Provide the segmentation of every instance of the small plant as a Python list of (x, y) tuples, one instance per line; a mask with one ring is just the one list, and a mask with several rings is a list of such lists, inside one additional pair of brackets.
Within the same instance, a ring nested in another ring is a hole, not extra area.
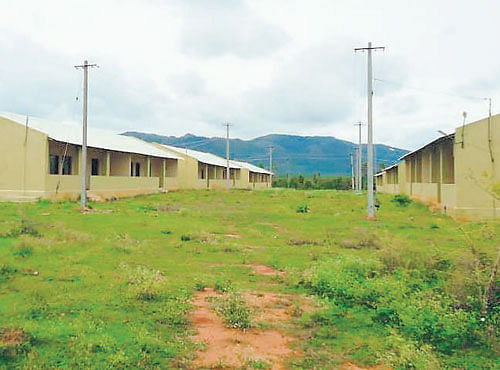
[(391, 202), (395, 203), (400, 206), (405, 207), (409, 205), (412, 201), (406, 194), (396, 194), (391, 201)]
[(137, 266), (135, 270), (131, 269), (128, 280), (130, 296), (138, 300), (149, 301), (156, 300), (161, 296), (163, 285), (165, 279), (159, 270), (155, 271), (144, 266)]
[(232, 293), (224, 297), (218, 299), (215, 304), (215, 309), (218, 314), (223, 318), (227, 326), (233, 328), (244, 329), (252, 327), (251, 318), (251, 312), (243, 299), (238, 293)]
[(169, 230), (161, 230), (160, 233), (165, 235), (169, 235), (173, 233)]
[(30, 221), (23, 217), (21, 220), (21, 224), (18, 226), (12, 229), (4, 235), (5, 237), (12, 238), (16, 238), (22, 235), (28, 235), (34, 237), (39, 237), (42, 235), (36, 229), (34, 224)]
[(308, 203), (304, 203), (304, 204), (299, 205), (296, 210), (297, 213), (306, 213), (310, 212), (310, 210), (307, 204)]
[(16, 248), (14, 252), (13, 253), (14, 256), (18, 256), (24, 258), (29, 257), (33, 255), (33, 248), (29, 246), (23, 245), (19, 246), (21, 247)]
[(202, 291), (208, 286), (204, 281), (200, 280), (196, 280), (195, 285), (195, 289), (198, 291)]
[(191, 236), (187, 235), (181, 235), (181, 241), (186, 242), (186, 241), (190, 241), (192, 239)]
[(431, 229), (439, 229), (439, 225), (438, 225), (435, 223), (431, 223), (430, 226)]
[(229, 280), (217, 280), (215, 283), (214, 287), (215, 291), (222, 292), (229, 292), (233, 290), (232, 282)]
[(248, 362), (250, 363), (248, 367), (254, 369), (268, 369), (272, 367), (267, 363), (260, 359), (257, 360)]

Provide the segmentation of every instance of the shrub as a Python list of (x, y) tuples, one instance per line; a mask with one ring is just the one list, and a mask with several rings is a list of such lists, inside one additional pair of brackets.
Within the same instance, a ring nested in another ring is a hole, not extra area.
[(222, 292), (229, 292), (233, 290), (232, 282), (229, 280), (217, 280), (215, 283), (214, 287), (215, 291)]
[(397, 204), (397, 205), (405, 207), (409, 205), (412, 201), (406, 194), (396, 194), (391, 201), (392, 202)]
[(135, 269), (131, 269), (129, 273), (128, 283), (129, 287), (129, 295), (133, 298), (146, 301), (151, 301), (159, 298), (163, 290), (163, 286), (165, 279), (159, 270), (153, 270), (139, 264)]
[(15, 238), (16, 238), (22, 235), (28, 235), (34, 237), (40, 237), (41, 235), (37, 229), (36, 231), (35, 224), (23, 217), (21, 220), (21, 224), (18, 226), (12, 229), (4, 235), (4, 237)]
[(305, 203), (300, 205), (299, 205), (296, 210), (297, 213), (308, 213), (310, 210), (307, 204)]
[(215, 309), (218, 314), (223, 318), (226, 323), (228, 327), (243, 329), (249, 328), (252, 326), (251, 319), (251, 312), (243, 298), (237, 293), (232, 293), (228, 295), (217, 299), (215, 305)]
[(33, 248), (29, 246), (23, 245), (21, 245), (21, 246), (15, 249), (13, 253), (14, 256), (18, 256), (24, 258), (29, 257), (33, 255)]

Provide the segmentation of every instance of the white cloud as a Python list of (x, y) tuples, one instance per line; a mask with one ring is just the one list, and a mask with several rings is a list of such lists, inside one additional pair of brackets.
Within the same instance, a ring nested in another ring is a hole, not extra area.
[(64, 120), (78, 119), (81, 109), (74, 99), (81, 83), (81, 74), (72, 67), (86, 59), (102, 66), (90, 73), (90, 125), (122, 130), (141, 130), (173, 135), (189, 132), (210, 136), (223, 135), (222, 120), (234, 121), (233, 135), (246, 138), (275, 132), (333, 136), (356, 141), (354, 122), (366, 119), (366, 55), (353, 53), (354, 47), (364, 46), (369, 40), (388, 49), (374, 54), (374, 77), (397, 83), (375, 82), (374, 116), (376, 140), (398, 147), (414, 148), (437, 136), (436, 129), (450, 131), (460, 123), (462, 111), (467, 111), (470, 121), (487, 115), (486, 101), (467, 97), (493, 97), (495, 113), (500, 100), (499, 52), (495, 47), (499, 30), (496, 15), (500, 10), (500, 3), (493, 0), (479, 0), (474, 2), (393, 0), (336, 2), (326, 0), (192, 1), (89, 0), (85, 2), (61, 0), (31, 1), (2, 0), (0, 10), (4, 21), (0, 26), (0, 46), (3, 52), (0, 67), (0, 109)]

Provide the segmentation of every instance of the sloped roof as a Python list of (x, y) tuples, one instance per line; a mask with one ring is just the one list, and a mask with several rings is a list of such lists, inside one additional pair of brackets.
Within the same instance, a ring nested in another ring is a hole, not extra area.
[[(114, 132), (107, 130), (91, 128), (89, 127), (87, 131), (87, 143), (88, 147), (150, 156), (172, 159), (183, 159), (169, 150), (162, 150), (149, 143), (134, 137), (124, 136)], [(28, 117), (28, 127), (44, 133), (51, 139), (65, 143), (77, 145), (82, 145), (82, 130), (81, 126), (73, 123), (61, 123), (33, 117)], [(26, 116), (7, 112), (0, 112), (0, 116), (24, 126), (26, 123)]]
[(267, 170), (254, 165), (250, 163), (232, 160), (230, 161), (233, 162), (247, 169), (252, 172), (273, 175), (273, 172)]
[[(194, 158), (200, 162), (212, 165), (223, 167), (227, 167), (227, 160), (211, 153), (203, 152), (190, 149), (180, 148), (167, 145), (163, 144), (160, 144), (161, 146), (166, 148), (166, 150), (170, 150), (180, 154), (183, 154), (188, 156)], [(240, 169), (243, 167), (234, 161), (230, 160), (230, 168)]]
[(401, 156), (398, 160), (402, 160), (409, 156), (410, 156), (418, 152), (431, 145), (440, 143), (441, 142), (447, 140), (453, 140), (455, 136), (455, 134), (454, 133), (444, 136), (440, 137), (430, 142), (415, 150), (405, 154), (406, 155)]

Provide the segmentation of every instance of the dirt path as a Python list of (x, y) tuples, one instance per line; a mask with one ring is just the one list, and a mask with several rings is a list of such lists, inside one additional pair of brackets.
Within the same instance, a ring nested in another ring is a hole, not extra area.
[[(247, 292), (242, 295), (248, 306), (255, 312), (254, 322), (258, 327), (245, 330), (228, 328), (223, 321), (215, 312), (210, 301), (216, 297), (222, 297), (223, 293), (215, 292), (212, 288), (208, 288), (195, 294), (193, 302), (194, 309), (191, 316), (191, 320), (198, 333), (192, 338), (195, 342), (203, 344), (203, 348), (197, 352), (191, 367), (198, 368), (245, 368), (258, 361), (266, 364), (273, 369), (284, 369), (287, 358), (296, 356), (300, 356), (301, 352), (292, 348), (292, 342), (297, 339), (279, 329), (281, 323), (285, 325), (301, 312), (311, 309), (312, 305), (303, 297), (287, 294), (281, 294), (265, 292)], [(283, 272), (259, 265), (251, 265), (255, 273), (270, 276), (283, 274)]]

